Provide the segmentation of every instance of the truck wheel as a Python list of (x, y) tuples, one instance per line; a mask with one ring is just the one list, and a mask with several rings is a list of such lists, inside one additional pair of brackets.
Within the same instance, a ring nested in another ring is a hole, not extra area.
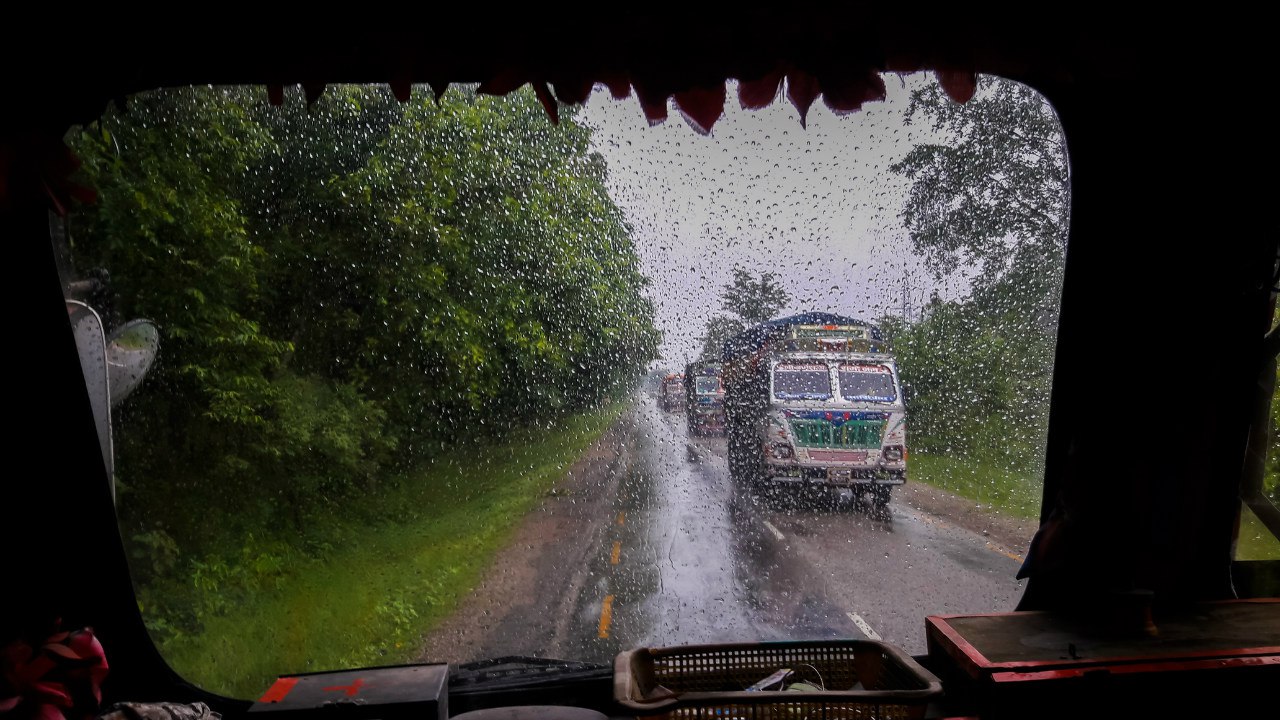
[(872, 485), (872, 511), (875, 516), (880, 517), (885, 517), (888, 513), (887, 507), (889, 503), (891, 490), (889, 486), (883, 485)]
[(752, 498), (755, 503), (767, 510), (777, 510), (782, 509), (785, 504), (783, 501), (783, 489), (773, 484), (757, 480), (751, 487)]
[(745, 453), (741, 439), (732, 433), (729, 438), (728, 447), (730, 474), (731, 480), (740, 488), (746, 488), (748, 483)]
[(859, 503), (859, 493), (856, 488), (834, 488), (832, 495), (832, 502), (833, 510), (842, 512), (849, 511), (857, 507)]

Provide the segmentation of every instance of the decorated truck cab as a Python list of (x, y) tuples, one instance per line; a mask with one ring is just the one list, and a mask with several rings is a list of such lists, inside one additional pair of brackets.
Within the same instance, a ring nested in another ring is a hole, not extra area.
[(670, 373), (665, 376), (659, 389), (659, 400), (661, 408), (666, 411), (674, 411), (683, 407), (685, 403), (685, 395), (684, 376), (679, 373)]
[(868, 498), (880, 510), (889, 502), (891, 486), (904, 484), (907, 476), (905, 412), (895, 359), (877, 327), (857, 319), (823, 313), (807, 313), (760, 324), (729, 339), (724, 348), (723, 361), (731, 475), (748, 486), (802, 486), (851, 490), (857, 499)]
[(696, 435), (723, 435), (725, 431), (725, 417), (724, 404), (725, 392), (721, 377), (722, 370), (719, 362), (697, 361), (686, 366), (684, 377), (686, 400), (687, 423), (690, 433)]

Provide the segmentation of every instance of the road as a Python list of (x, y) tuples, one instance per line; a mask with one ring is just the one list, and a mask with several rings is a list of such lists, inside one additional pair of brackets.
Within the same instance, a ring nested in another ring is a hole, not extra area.
[(906, 501), (907, 488), (896, 489), (887, 514), (876, 517), (846, 504), (767, 501), (737, 492), (729, 477), (724, 438), (689, 436), (682, 412), (665, 412), (645, 393), (610, 433), (574, 467), (565, 483), (531, 514), (458, 613), (426, 638), (422, 660), (457, 662), (512, 655), (608, 662), (620, 651), (636, 647), (778, 639), (865, 638), (884, 640), (914, 655), (925, 653), (924, 618), (931, 614), (994, 612), (1014, 609), (1023, 587), (1014, 577), (1021, 561), (1013, 540), (994, 541), (991, 535)]

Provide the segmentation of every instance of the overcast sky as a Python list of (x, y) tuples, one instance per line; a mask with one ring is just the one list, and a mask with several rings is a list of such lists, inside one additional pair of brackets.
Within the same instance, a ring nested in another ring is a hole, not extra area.
[[(578, 119), (595, 129), (595, 142), (608, 163), (610, 192), (630, 221), (664, 335), (663, 365), (678, 368), (697, 354), (708, 316), (721, 310), (720, 295), (735, 266), (757, 273), (766, 270), (779, 274), (793, 299), (783, 313), (820, 310), (869, 319), (902, 312), (904, 279), (912, 308), (918, 308), (935, 286), (913, 253), (900, 215), (909, 183), (887, 169), (921, 140), (937, 141), (924, 127), (903, 124), (911, 88), (933, 77), (885, 75), (889, 95), (884, 102), (866, 104), (861, 112), (836, 117), (819, 99), (810, 109), (806, 129), (800, 126), (797, 110), (783, 97), (759, 112), (742, 110), (731, 85), (725, 113), (708, 137), (695, 132), (673, 107), (667, 122), (650, 128), (634, 96), (617, 102), (606, 92), (594, 92)], [(953, 282), (937, 289), (947, 299), (963, 294), (964, 285)]]

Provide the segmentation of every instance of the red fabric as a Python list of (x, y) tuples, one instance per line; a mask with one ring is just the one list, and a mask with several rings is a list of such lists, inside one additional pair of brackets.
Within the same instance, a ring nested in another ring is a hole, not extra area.
[(722, 83), (711, 88), (696, 88), (674, 94), (674, 99), (677, 107), (690, 125), (698, 132), (705, 135), (709, 133), (714, 125), (723, 114), (726, 98), (726, 88)]
[(633, 80), (632, 84), (634, 91), (643, 111), (651, 126), (664, 123), (668, 116), (667, 100), (670, 96), (655, 89), (641, 80)]
[(973, 96), (976, 90), (977, 82), (977, 76), (975, 72), (957, 71), (943, 71), (939, 70), (936, 74), (941, 87), (946, 94), (954, 101), (962, 104), (968, 102)]
[(580, 105), (585, 103), (593, 89), (594, 85), (590, 80), (580, 78), (569, 80), (552, 82), (552, 86), (555, 96), (563, 103), (569, 105)]
[[(522, 67), (504, 64), (479, 84), (478, 92), (502, 96), (530, 84), (553, 124), (559, 121), (558, 104), (583, 104), (597, 83), (603, 83), (615, 99), (623, 99), (634, 93), (651, 126), (668, 119), (668, 102), (672, 98), (684, 118), (700, 133), (709, 133), (723, 114), (728, 78), (708, 85), (706, 77), (696, 83), (665, 74), (639, 76), (620, 67), (559, 71), (550, 84)], [(0, 148), (0, 209), (41, 199), (57, 214), (65, 214), (71, 198), (93, 203), (94, 193), (69, 181), (78, 163), (59, 138), (28, 137), (11, 139)], [(835, 114), (857, 111), (867, 102), (885, 100), (885, 85), (875, 68), (818, 77), (780, 61), (763, 75), (739, 82), (739, 103), (746, 109), (760, 109), (773, 103), (785, 78), (787, 99), (796, 107), (802, 127), (806, 126), (808, 111), (819, 96)], [(927, 58), (899, 55), (887, 66), (891, 69), (945, 68), (936, 70), (940, 85), (951, 99), (964, 103), (973, 96), (977, 82), (976, 73), (953, 63), (934, 62)], [(402, 62), (402, 70), (388, 80), (398, 101), (410, 100), (413, 82), (427, 81), (438, 100), (450, 84), (443, 69), (433, 77), (431, 72), (412, 74)], [(302, 82), (309, 107), (324, 93), (325, 83), (314, 81)], [(270, 104), (282, 105), (284, 96), (282, 84), (267, 85)]]
[(323, 93), (326, 87), (325, 83), (304, 82), (302, 84), (306, 98), (308, 109), (316, 102)]
[(621, 100), (630, 96), (631, 92), (631, 84), (625, 73), (617, 72), (605, 72), (600, 78), (603, 83), (608, 87), (612, 97), (616, 100)]
[(739, 97), (740, 105), (743, 109), (756, 110), (764, 108), (772, 104), (776, 100), (785, 73), (779, 69), (758, 79), (753, 80), (739, 81)]
[(810, 75), (801, 71), (793, 70), (787, 74), (787, 95), (789, 99), (799, 112), (799, 119), (802, 127), (806, 127), (808, 110), (821, 92), (818, 81)]
[(17, 640), (6, 646), (0, 654), (0, 712), (11, 714), (13, 718), (37, 718), (43, 720), (86, 720), (95, 716), (101, 705), (101, 685), (108, 672), (108, 664), (102, 647), (90, 628), (56, 633), (45, 640), (37, 651), (25, 640)]
[(393, 94), (399, 102), (406, 102), (410, 100), (412, 92), (412, 82), (410, 77), (406, 75), (402, 75), (392, 80), (390, 84)]
[(558, 109), (557, 103), (546, 83), (542, 82), (533, 82), (532, 84), (536, 97), (538, 98), (553, 124), (558, 124), (559, 120)]
[(516, 69), (507, 68), (479, 84), (477, 89), (479, 93), (495, 95), (506, 95), (533, 81)]

